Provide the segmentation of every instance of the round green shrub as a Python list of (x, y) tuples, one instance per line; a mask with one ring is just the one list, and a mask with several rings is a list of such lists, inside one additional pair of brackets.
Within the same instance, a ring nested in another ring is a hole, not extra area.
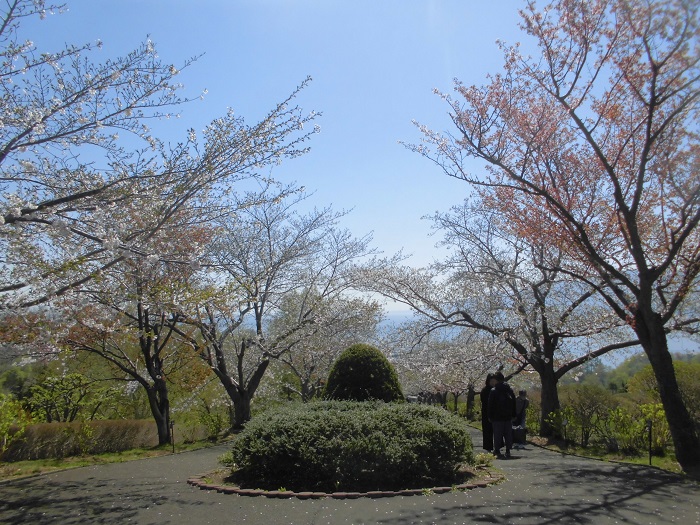
[(331, 369), (324, 392), (324, 398), (329, 399), (363, 401), (374, 399), (388, 402), (403, 400), (403, 395), (396, 371), (383, 354), (375, 347), (365, 344), (354, 344), (341, 353)]
[(430, 487), (455, 483), (459, 466), (472, 461), (472, 445), (470, 436), (463, 420), (438, 407), (408, 404), (390, 404), (378, 402), (318, 401), (306, 404), (296, 404), (271, 410), (250, 422), (234, 442), (231, 453), (232, 479), (242, 487), (276, 490), (281, 487), (298, 491), (332, 491), (343, 490), (364, 491)]

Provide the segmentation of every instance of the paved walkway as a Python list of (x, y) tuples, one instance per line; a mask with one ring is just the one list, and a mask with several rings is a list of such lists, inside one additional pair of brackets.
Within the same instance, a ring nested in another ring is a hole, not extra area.
[[(187, 485), (186, 478), (216, 468), (218, 456), (226, 450), (225, 446), (144, 460), (76, 469), (0, 484), (0, 524), (140, 524), (203, 525), (207, 524), (264, 525), (378, 524), (399, 525), (426, 524), (596, 524), (700, 524), (700, 485), (686, 482), (675, 476), (649, 468), (607, 463), (562, 455), (531, 446), (515, 453), (513, 459), (496, 463), (506, 474), (509, 480), (496, 486), (456, 493), (375, 499), (337, 500), (283, 500), (222, 494), (205, 491)], [(473, 430), (474, 442), (480, 444), (479, 431)]]

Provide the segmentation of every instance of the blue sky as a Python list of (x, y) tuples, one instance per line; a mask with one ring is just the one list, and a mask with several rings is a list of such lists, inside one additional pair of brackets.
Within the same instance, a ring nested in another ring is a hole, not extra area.
[[(150, 36), (163, 60), (178, 65), (191, 56), (205, 54), (179, 77), (187, 94), (196, 96), (206, 88), (205, 99), (183, 107), (181, 119), (163, 123), (161, 139), (181, 141), (190, 127), (199, 130), (230, 107), (251, 122), (262, 117), (309, 75), (314, 79), (297, 100), (304, 110), (322, 112), (321, 133), (313, 138), (309, 155), (274, 168), (273, 177), (286, 182), (294, 181), (315, 192), (309, 203), (319, 207), (331, 205), (337, 210), (353, 209), (342, 224), (358, 236), (373, 232), (375, 247), (389, 255), (401, 250), (415, 255), (408, 262), (415, 266), (428, 265), (436, 254), (429, 221), (420, 218), (460, 203), (469, 193), (467, 184), (447, 177), (432, 163), (402, 147), (397, 141), (416, 142), (420, 137), (412, 118), (437, 130), (452, 130), (445, 102), (432, 92), (434, 88), (451, 93), (454, 77), (468, 84), (483, 84), (488, 73), (499, 72), (503, 59), (495, 40), (513, 43), (526, 39), (517, 26), (524, 0), (202, 0), (67, 0), (69, 11), (27, 24), (24, 37), (32, 39), (43, 51), (53, 51), (67, 43), (80, 44), (101, 39), (105, 47), (93, 56), (97, 61), (128, 52)], [(387, 305), (397, 320), (406, 314), (400, 305)], [(686, 342), (673, 343), (674, 350), (685, 348)]]
[(193, 55), (205, 54), (180, 76), (188, 94), (196, 95), (207, 88), (205, 99), (183, 107), (181, 119), (168, 121), (159, 137), (173, 141), (181, 140), (190, 126), (199, 130), (230, 107), (252, 123), (281, 101), (308, 75), (314, 79), (297, 100), (304, 110), (322, 112), (321, 133), (313, 138), (309, 155), (277, 166), (271, 175), (283, 181), (296, 181), (315, 193), (311, 199), (313, 206), (353, 210), (342, 223), (357, 236), (374, 233), (374, 245), (389, 256), (401, 249), (414, 255), (410, 262), (418, 267), (430, 263), (434, 255), (435, 238), (429, 238), (430, 222), (420, 218), (459, 203), (469, 192), (466, 184), (447, 177), (430, 162), (404, 148), (397, 141), (416, 142), (421, 137), (411, 122), (413, 118), (438, 130), (451, 129), (446, 105), (432, 90), (451, 91), (455, 76), (466, 83), (482, 83), (487, 73), (498, 71), (502, 62), (496, 39), (513, 43), (523, 38), (517, 27), (522, 0), (475, 1), (471, 0), (214, 0), (67, 0), (69, 11), (32, 24), (27, 34), (43, 51), (54, 50), (66, 43), (78, 44), (102, 39), (105, 48), (93, 56), (98, 60), (126, 53), (150, 36), (163, 60), (178, 65)]

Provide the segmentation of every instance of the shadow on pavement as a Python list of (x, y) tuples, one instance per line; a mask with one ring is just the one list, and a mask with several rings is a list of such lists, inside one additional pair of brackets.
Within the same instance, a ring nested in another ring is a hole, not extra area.
[[(178, 501), (158, 494), (158, 489), (149, 481), (130, 480), (128, 484), (99, 482), (89, 478), (84, 481), (52, 484), (38, 483), (35, 477), (0, 487), (2, 498), (0, 505), (1, 522), (8, 525), (31, 524), (56, 524), (67, 525), (91, 523), (108, 524), (122, 524), (131, 520), (138, 524), (137, 516), (140, 512), (166, 503), (178, 505)], [(192, 505), (192, 501), (179, 501), (183, 505)], [(110, 495), (103, 498), (97, 497), (100, 493)]]
[[(415, 512), (398, 513), (377, 522), (383, 524), (450, 523), (504, 524), (525, 523), (550, 524), (641, 523), (655, 524), (684, 522), (693, 524), (698, 519), (700, 492), (697, 485), (673, 474), (646, 468), (597, 462), (591, 462), (584, 466), (570, 469), (554, 468), (540, 475), (531, 472), (531, 483), (520, 491), (503, 486), (501, 497), (482, 502), (475, 498), (467, 498), (463, 504), (446, 506), (435, 500), (430, 508)], [(507, 461), (498, 462), (497, 466), (509, 465)], [(674, 512), (669, 512), (669, 506), (675, 507)]]

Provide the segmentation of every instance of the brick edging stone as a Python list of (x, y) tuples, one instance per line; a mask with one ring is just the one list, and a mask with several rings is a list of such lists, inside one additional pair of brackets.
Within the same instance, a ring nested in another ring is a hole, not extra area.
[(187, 479), (187, 483), (202, 490), (214, 491), (225, 494), (235, 494), (241, 496), (261, 497), (284, 499), (296, 498), (301, 499), (318, 499), (325, 498), (342, 499), (375, 498), (402, 496), (412, 496), (432, 493), (439, 494), (455, 491), (465, 491), (489, 486), (503, 481), (505, 477), (491, 475), (481, 480), (447, 487), (436, 487), (417, 489), (407, 489), (395, 491), (342, 492), (334, 492), (330, 493), (322, 492), (267, 491), (260, 489), (248, 489), (240, 488), (230, 485), (219, 485), (205, 482), (207, 473)]

